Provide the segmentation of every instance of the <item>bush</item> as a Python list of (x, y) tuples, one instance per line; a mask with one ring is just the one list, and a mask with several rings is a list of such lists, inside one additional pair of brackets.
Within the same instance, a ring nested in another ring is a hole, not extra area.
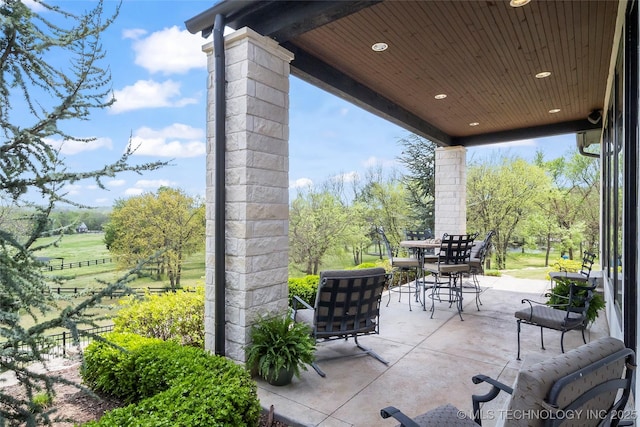
[[(552, 272), (556, 271), (579, 272), (582, 267), (582, 260), (575, 260), (559, 258), (553, 265), (553, 269), (548, 273)], [(547, 274), (547, 279), (551, 279), (550, 278), (549, 274)]]
[(293, 297), (296, 295), (313, 307), (315, 304), (315, 300), (319, 283), (319, 275), (308, 275), (301, 278), (289, 278), (288, 280), (289, 294), (289, 306), (292, 306)]
[(198, 287), (191, 291), (182, 290), (157, 295), (147, 294), (144, 300), (140, 300), (133, 297), (129, 297), (114, 319), (115, 331), (120, 332), (131, 332), (147, 337), (165, 340), (177, 340), (180, 344), (204, 348), (204, 287)]
[(137, 394), (138, 383), (133, 353), (143, 347), (164, 342), (161, 340), (144, 337), (131, 333), (113, 333), (105, 334), (104, 338), (109, 342), (94, 341), (87, 347), (84, 353), (84, 362), (81, 375), (85, 384), (94, 390), (118, 397), (127, 402), (134, 401)]
[[(89, 423), (85, 426), (157, 426), (161, 425), (182, 426), (222, 425), (255, 426), (259, 421), (260, 409), (256, 385), (244, 368), (223, 357), (212, 355), (201, 349), (181, 346), (175, 342), (139, 337), (135, 339), (132, 334), (111, 333), (104, 337), (122, 348), (116, 348), (105, 342), (94, 342), (86, 349), (86, 366), (82, 372), (84, 381), (91, 386), (89, 379), (98, 378), (100, 383), (107, 378), (114, 382), (110, 387), (102, 386), (101, 391), (114, 390), (111, 394), (134, 404), (108, 412), (98, 421)], [(96, 366), (106, 361), (103, 356), (114, 351), (120, 353), (114, 365)]]

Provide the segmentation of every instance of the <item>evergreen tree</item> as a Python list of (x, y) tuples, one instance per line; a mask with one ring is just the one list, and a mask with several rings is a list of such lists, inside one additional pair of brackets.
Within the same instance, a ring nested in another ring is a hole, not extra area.
[[(48, 142), (53, 138), (89, 144), (94, 140), (71, 135), (65, 130), (69, 121), (88, 120), (92, 111), (112, 105), (109, 71), (98, 64), (106, 58), (100, 43), (100, 34), (116, 19), (117, 9), (105, 17), (102, 0), (92, 4), (94, 8), (77, 16), (40, 0), (35, 0), (28, 5), (18, 0), (1, 0), (0, 5), (0, 202), (5, 213), (12, 213), (0, 220), (0, 372), (13, 371), (25, 389), (25, 397), (6, 396), (0, 388), (0, 425), (49, 425), (56, 415), (43, 411), (33, 411), (33, 397), (43, 393), (53, 394), (53, 383), (62, 380), (34, 373), (27, 368), (33, 362), (44, 362), (47, 343), (46, 334), (54, 328), (66, 328), (78, 340), (81, 325), (93, 325), (93, 320), (84, 312), (114, 290), (126, 286), (127, 276), (79, 304), (68, 306), (51, 320), (42, 321), (44, 314), (58, 312), (57, 301), (48, 292), (47, 278), (42, 274), (37, 256), (42, 247), (37, 246), (37, 238), (48, 228), (50, 212), (61, 202), (79, 207), (62, 189), (66, 185), (87, 179), (93, 180), (103, 189), (102, 179), (124, 171), (140, 172), (155, 169), (165, 164), (157, 162), (134, 166), (129, 164), (130, 151), (125, 152), (118, 160), (97, 170), (72, 171), (67, 168), (59, 150)], [(31, 316), (33, 326), (24, 326), (20, 320), (22, 315)]]

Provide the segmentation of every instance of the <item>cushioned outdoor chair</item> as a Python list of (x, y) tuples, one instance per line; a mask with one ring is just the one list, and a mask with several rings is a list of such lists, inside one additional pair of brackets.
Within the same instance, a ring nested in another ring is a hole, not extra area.
[[(441, 406), (415, 418), (411, 418), (392, 406), (382, 409), (380, 414), (384, 418), (393, 417), (406, 427), (445, 426), (479, 426), (484, 415), (494, 415), (506, 426), (547, 426), (568, 425), (575, 426), (618, 425), (630, 395), (635, 367), (635, 355), (632, 349), (625, 348), (623, 341), (610, 337), (605, 337), (520, 370), (513, 388), (484, 375), (477, 375), (472, 378), (474, 384), (488, 383), (492, 388), (485, 394), (472, 396), (473, 414), (466, 413), (449, 404)], [(511, 395), (504, 410), (498, 410), (483, 414), (480, 404), (494, 400), (502, 390)]]
[[(549, 305), (543, 302), (538, 302), (523, 298), (522, 303), (528, 303), (529, 306), (516, 312), (517, 324), (518, 348), (517, 359), (520, 360), (520, 335), (522, 323), (540, 327), (541, 343), (542, 350), (544, 348), (543, 328), (547, 328), (561, 332), (561, 351), (564, 352), (563, 338), (566, 332), (577, 329), (581, 331), (583, 341), (586, 345), (586, 340), (584, 331), (588, 323), (587, 313), (590, 303), (593, 298), (596, 285), (590, 286), (582, 286), (571, 282), (568, 296), (555, 295), (556, 299), (564, 301), (564, 303)], [(554, 295), (548, 292), (545, 296), (550, 297)]]
[[(358, 342), (358, 337), (363, 335), (378, 334), (379, 330), (380, 301), (383, 290), (390, 277), (382, 267), (365, 269), (325, 271), (320, 273), (320, 279), (314, 308), (297, 296), (293, 298), (292, 316), (296, 322), (305, 322), (311, 327), (313, 336), (317, 341), (324, 341), (353, 338), (357, 347), (384, 364), (389, 363), (372, 350), (361, 346)], [(315, 362), (311, 366), (324, 378), (324, 373)]]
[(582, 264), (580, 270), (577, 272), (570, 272), (560, 266), (560, 271), (553, 271), (549, 273), (550, 278), (551, 282), (561, 279), (567, 280), (573, 282), (581, 282), (585, 283), (589, 281), (591, 274), (596, 255), (593, 253), (587, 252), (585, 251), (583, 255)]
[[(417, 286), (418, 280), (417, 276), (421, 266), (421, 260), (416, 257), (400, 257), (396, 256), (396, 252), (387, 237), (382, 227), (377, 227), (376, 230), (380, 240), (384, 246), (392, 269), (392, 273), (398, 273), (398, 286), (392, 287), (394, 280), (389, 281), (389, 298), (386, 305), (388, 306), (390, 302), (392, 292), (398, 292), (398, 300), (400, 303), (403, 292), (409, 294), (409, 310), (412, 311), (411, 302), (411, 295), (414, 295), (417, 302), (418, 296), (418, 291)], [(411, 279), (411, 272), (415, 278), (415, 281)], [(407, 279), (403, 284), (403, 275)]]

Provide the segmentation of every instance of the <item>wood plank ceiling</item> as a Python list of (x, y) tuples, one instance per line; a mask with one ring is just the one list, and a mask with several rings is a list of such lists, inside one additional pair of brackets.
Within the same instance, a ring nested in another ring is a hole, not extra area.
[[(297, 55), (291, 66), (294, 74), (352, 101), (442, 145), (471, 145), (595, 128), (586, 118), (594, 110), (603, 109), (619, 2), (607, 0), (534, 0), (520, 8), (511, 7), (508, 0), (447, 0), (405, 1), (386, 0), (381, 2), (262, 2), (250, 4), (235, 24), (276, 29), (261, 32), (277, 39)], [(372, 51), (372, 45), (378, 42), (388, 43), (388, 49), (382, 52)], [(328, 8), (331, 3), (336, 3), (330, 15), (326, 10), (310, 12), (312, 8)], [(539, 72), (551, 72), (547, 78), (535, 78)], [(375, 96), (363, 95), (357, 86), (363, 87)], [(303, 3), (307, 11), (292, 12)], [(354, 4), (352, 11), (344, 12), (347, 3)], [(259, 10), (260, 15), (251, 17), (251, 9)], [(435, 99), (438, 94), (447, 94), (445, 99)]]

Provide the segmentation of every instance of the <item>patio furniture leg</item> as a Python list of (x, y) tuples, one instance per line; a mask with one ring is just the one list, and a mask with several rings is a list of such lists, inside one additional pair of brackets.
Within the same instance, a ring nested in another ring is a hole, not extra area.
[(541, 348), (544, 350), (546, 350), (544, 346), (543, 337), (543, 327), (540, 328), (541, 336)]
[(326, 375), (319, 367), (316, 362), (312, 362), (311, 365), (316, 372), (322, 377), (326, 377)]
[(371, 349), (363, 346), (358, 343), (358, 341), (357, 336), (354, 336), (354, 339), (356, 346), (369, 355), (375, 358), (384, 364), (387, 365), (390, 363), (384, 359), (374, 351)]
[(521, 350), (520, 341), (521, 323), (520, 319), (518, 319), (517, 322), (517, 349), (518, 347), (517, 354), (517, 360), (521, 360), (520, 357), (520, 348)]

